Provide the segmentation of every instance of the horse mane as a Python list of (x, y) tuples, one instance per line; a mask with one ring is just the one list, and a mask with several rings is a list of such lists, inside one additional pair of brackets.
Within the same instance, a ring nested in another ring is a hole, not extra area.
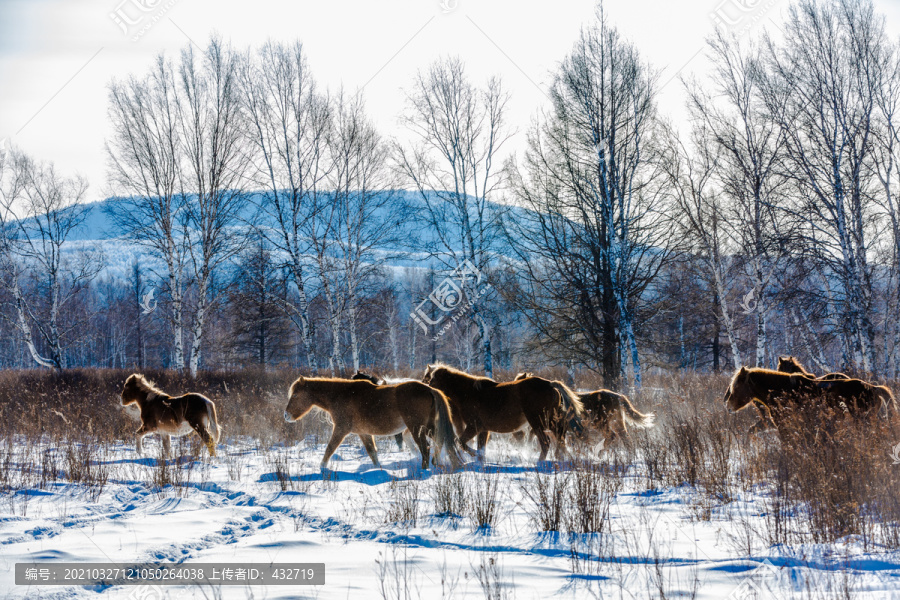
[(371, 383), (371, 381), (364, 379), (349, 379), (337, 377), (309, 377), (301, 376), (292, 383), (290, 389), (290, 393), (292, 396), (296, 388), (309, 384), (328, 383), (355, 384), (361, 382)]
[(490, 378), (477, 375), (473, 375), (462, 370), (440, 362), (427, 365), (431, 371), (432, 375), (441, 370), (453, 375), (464, 378), (472, 382), (476, 389), (481, 389), (481, 385), (494, 385), (498, 382)]
[(158, 396), (164, 396), (168, 395), (158, 387), (144, 375), (135, 373), (128, 377), (125, 384), (132, 383), (138, 387), (142, 391), (146, 393), (149, 397), (153, 395)]
[[(802, 376), (813, 379), (814, 377), (807, 373), (789, 373), (768, 368), (762, 367), (741, 367), (751, 373), (771, 375), (786, 378), (793, 376)], [(741, 372), (739, 369), (736, 374)]]

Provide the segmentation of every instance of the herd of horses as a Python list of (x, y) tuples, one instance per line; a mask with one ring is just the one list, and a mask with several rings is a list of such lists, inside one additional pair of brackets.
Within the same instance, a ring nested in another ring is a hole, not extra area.
[[(374, 465), (379, 466), (374, 436), (394, 436), (402, 449), (404, 433), (410, 436), (421, 453), (423, 470), (443, 452), (454, 469), (463, 464), (462, 452), (483, 457), (491, 433), (512, 434), (522, 440), (528, 431), (540, 444), (539, 462), (545, 460), (554, 441), (557, 459), (567, 453), (566, 438), (569, 433), (588, 440), (599, 434), (605, 444), (628, 433), (628, 427), (653, 427), (655, 415), (637, 411), (626, 396), (604, 389), (578, 394), (562, 383), (523, 372), (507, 383), (471, 374), (443, 364), (428, 365), (421, 381), (409, 380), (393, 383), (359, 370), (351, 379), (300, 376), (290, 387), (284, 419), (290, 423), (301, 419), (315, 407), (329, 413), (334, 427), (322, 460), (323, 468), (345, 438), (352, 433), (357, 434)], [(754, 404), (761, 418), (750, 430), (751, 434), (774, 428), (783, 436), (794, 416), (806, 409), (859, 420), (898, 409), (890, 389), (839, 373), (830, 373), (817, 378), (792, 357), (781, 357), (777, 370), (743, 367), (734, 374), (724, 396), (725, 406), (735, 412)], [(160, 433), (167, 456), (170, 452), (170, 437), (196, 432), (214, 457), (220, 432), (214, 402), (198, 393), (174, 397), (165, 393), (139, 373), (127, 377), (121, 396), (122, 405), (138, 404), (142, 425), (136, 433), (139, 454), (143, 436)], [(478, 450), (467, 445), (475, 438)]]

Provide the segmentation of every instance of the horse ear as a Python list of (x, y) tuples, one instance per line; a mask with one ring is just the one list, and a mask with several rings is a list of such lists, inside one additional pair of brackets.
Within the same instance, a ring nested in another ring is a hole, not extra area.
[(739, 371), (738, 373), (738, 377), (741, 378), (745, 377), (747, 375), (748, 371), (746, 367), (747, 366), (742, 366)]

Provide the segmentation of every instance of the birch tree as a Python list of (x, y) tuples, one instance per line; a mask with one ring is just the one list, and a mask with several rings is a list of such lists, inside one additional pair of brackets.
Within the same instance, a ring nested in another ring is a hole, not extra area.
[(756, 322), (756, 367), (765, 366), (768, 354), (767, 323), (771, 284), (788, 245), (789, 234), (783, 209), (783, 191), (788, 185), (782, 169), (785, 133), (782, 128), (767, 116), (758, 83), (761, 55), (760, 47), (752, 44), (744, 45), (720, 30), (709, 42), (709, 53), (714, 66), (710, 77), (712, 85), (709, 92), (697, 85), (689, 86), (689, 108), (693, 119), (702, 123), (710, 141), (721, 151), (717, 161), (716, 175), (720, 190), (729, 200), (725, 216), (730, 225), (728, 232), (734, 236), (740, 254), (744, 257), (746, 273), (752, 288), (745, 296)]
[(204, 327), (208, 316), (212, 278), (217, 269), (237, 254), (245, 246), (247, 238), (235, 227), (242, 223), (247, 203), (243, 188), (248, 167), (248, 156), (242, 147), (243, 127), (237, 78), (239, 57), (219, 39), (213, 38), (202, 56), (197, 56), (193, 47), (189, 46), (181, 52), (177, 73), (178, 93), (178, 125), (184, 149), (178, 174), (180, 195), (191, 200), (186, 203), (189, 258), (196, 283), (196, 303), (191, 331), (190, 374), (194, 377), (200, 367)]
[[(892, 310), (891, 318), (885, 318), (885, 339), (890, 341), (890, 348), (885, 357), (885, 374), (894, 379), (900, 374), (900, 303), (900, 195), (900, 100), (900, 42), (882, 46), (881, 65), (877, 72), (880, 79), (876, 94), (877, 118), (877, 137), (874, 149), (874, 171), (882, 189), (879, 199), (890, 226), (891, 277), (892, 289), (888, 290), (889, 297), (888, 308)], [(893, 330), (887, 330), (890, 322)]]
[(160, 55), (147, 75), (141, 78), (133, 77), (110, 83), (108, 95), (108, 112), (113, 134), (106, 144), (109, 183), (115, 194), (106, 209), (119, 233), (148, 251), (165, 265), (165, 271), (154, 275), (166, 282), (170, 311), (168, 318), (172, 329), (171, 352), (173, 367), (178, 370), (185, 368), (184, 335), (186, 272), (188, 257), (188, 214), (185, 197), (180, 186), (182, 136), (174, 71), (171, 61)]
[[(444, 58), (419, 73), (407, 93), (408, 105), (402, 120), (416, 141), (412, 147), (398, 147), (399, 164), (424, 205), (423, 219), (429, 230), (428, 251), (449, 270), (455, 270), (468, 261), (483, 274), (487, 272), (492, 251), (499, 238), (502, 211), (491, 201), (503, 179), (498, 156), (508, 135), (505, 121), (508, 97), (498, 78), (492, 78), (480, 89), (469, 81), (460, 58)], [(484, 372), (490, 378), (493, 373), (490, 328), (486, 316), (486, 296), (480, 296), (470, 280), (465, 293), (473, 304), (472, 316), (478, 328), (482, 350)]]
[(672, 136), (672, 153), (666, 169), (681, 217), (680, 222), (686, 239), (691, 242), (687, 249), (691, 254), (691, 259), (701, 263), (714, 292), (714, 302), (717, 306), (717, 318), (721, 323), (727, 336), (735, 370), (743, 365), (733, 315), (727, 300), (731, 292), (730, 285), (733, 259), (728, 244), (728, 237), (723, 230), (728, 225), (721, 205), (721, 191), (716, 187), (714, 179), (719, 162), (719, 151), (713, 145), (701, 122), (692, 132), (693, 145), (689, 148)]
[(88, 184), (82, 177), (61, 177), (52, 164), (37, 162), (17, 151), (0, 157), (0, 182), (8, 177), (0, 197), (0, 224), (3, 228), (2, 261), (6, 276), (4, 282), (13, 297), (15, 325), (35, 363), (60, 370), (67, 368), (66, 343), (84, 326), (84, 318), (67, 312), (69, 306), (94, 278), (102, 266), (100, 253), (90, 251), (65, 251), (65, 245), (84, 221), (87, 213), (83, 203)]
[(835, 277), (837, 285), (829, 298), (834, 313), (842, 316), (839, 332), (849, 367), (868, 372), (875, 368), (874, 300), (872, 283), (873, 267), (870, 260), (872, 206), (869, 202), (868, 165), (872, 158), (879, 49), (884, 41), (883, 20), (876, 19), (871, 1), (843, 0), (802, 0), (789, 8), (783, 44), (767, 40), (764, 94), (768, 112), (784, 133), (790, 174), (800, 199), (797, 213), (802, 217), (804, 242), (824, 269), (823, 278)]
[[(360, 369), (360, 344), (358, 316), (366, 284), (378, 274), (387, 260), (396, 257), (396, 249), (401, 243), (400, 235), (411, 214), (397, 192), (389, 169), (390, 147), (366, 116), (362, 96), (345, 97), (342, 92), (335, 100), (334, 125), (328, 142), (333, 166), (331, 179), (333, 192), (330, 209), (321, 211), (332, 219), (333, 254), (337, 260), (333, 293), (341, 298), (340, 305), (344, 307), (353, 369)], [(331, 328), (341, 330), (340, 315), (334, 315)]]
[(306, 257), (311, 248), (307, 232), (326, 178), (330, 172), (326, 143), (331, 127), (330, 104), (326, 96), (320, 93), (311, 74), (301, 44), (286, 45), (268, 42), (255, 54), (248, 55), (241, 72), (242, 96), (249, 122), (248, 133), (250, 142), (255, 149), (255, 168), (251, 178), (262, 191), (258, 196), (258, 207), (262, 216), (261, 231), (276, 250), (284, 254), (296, 289), (297, 301), (291, 312), (299, 327), (307, 365), (314, 370), (319, 366), (315, 356), (314, 329), (309, 310), (308, 288), (311, 284), (309, 272), (312, 267)]

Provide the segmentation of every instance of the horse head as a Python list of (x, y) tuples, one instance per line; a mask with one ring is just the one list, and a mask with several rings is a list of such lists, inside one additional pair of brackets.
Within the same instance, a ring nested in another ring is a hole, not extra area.
[(426, 384), (430, 384), (435, 373), (437, 369), (437, 365), (429, 364), (426, 368), (425, 372), (421, 381)]
[(746, 367), (741, 367), (734, 376), (724, 396), (724, 403), (731, 411), (738, 411), (745, 407), (751, 402), (753, 397), (749, 383), (749, 372)]
[(140, 383), (140, 376), (137, 374), (131, 374), (126, 380), (121, 393), (121, 403), (123, 407), (135, 403), (144, 398), (146, 394), (142, 389)]
[(807, 374), (806, 370), (794, 356), (780, 356), (778, 360), (777, 371), (785, 373), (794, 373)]
[(301, 375), (291, 386), (289, 393), (289, 401), (284, 413), (284, 418), (286, 422), (291, 422), (299, 420), (309, 412), (313, 405), (310, 399), (305, 379)]

